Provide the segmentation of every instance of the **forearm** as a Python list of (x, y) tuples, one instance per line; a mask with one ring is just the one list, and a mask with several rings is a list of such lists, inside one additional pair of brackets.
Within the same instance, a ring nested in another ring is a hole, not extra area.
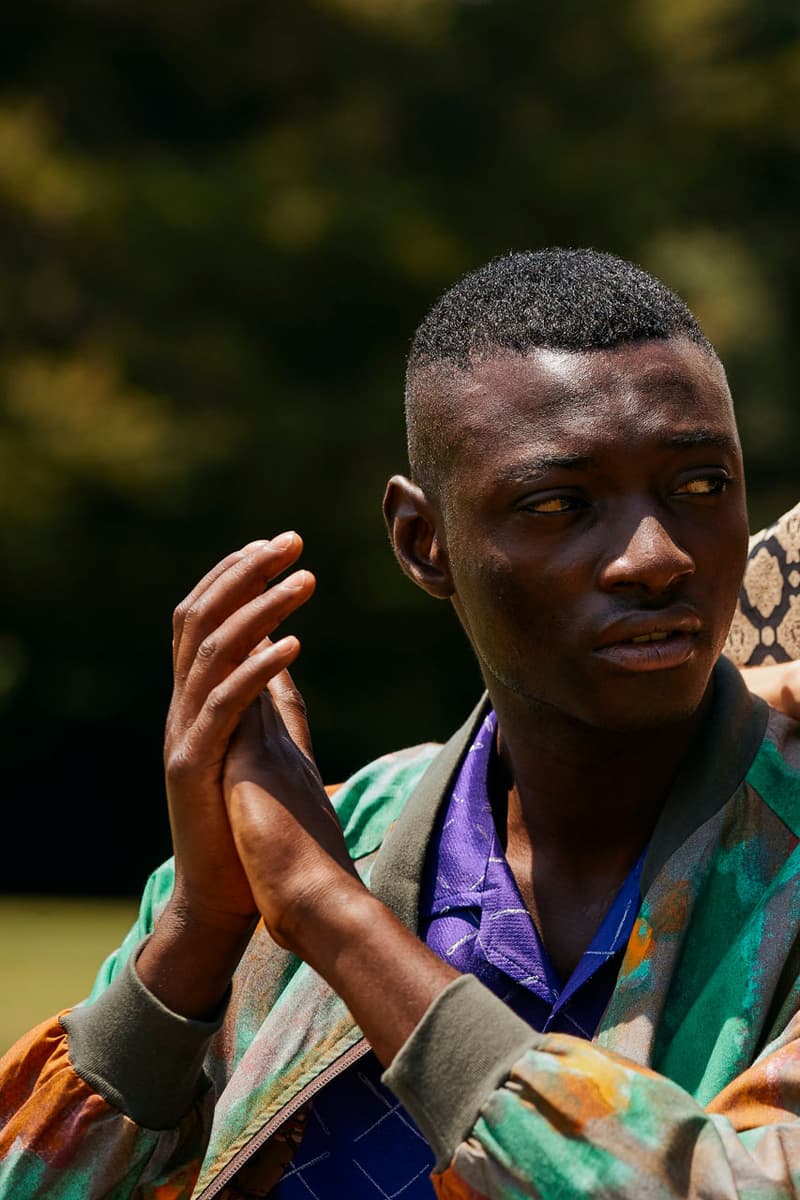
[(331, 896), (330, 902), (318, 905), (314, 914), (294, 922), (289, 947), (312, 966), (344, 1000), (384, 1067), (389, 1065), (436, 998), (459, 974), (434, 954), (397, 919), (394, 914), (357, 882), (348, 882)]

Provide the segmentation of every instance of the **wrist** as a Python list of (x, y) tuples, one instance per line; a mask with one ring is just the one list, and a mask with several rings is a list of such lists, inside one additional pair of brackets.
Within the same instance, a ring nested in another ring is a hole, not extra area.
[(457, 972), (437, 956), (422, 942), (379, 900), (360, 884), (344, 888), (330, 896), (313, 921), (299, 924), (292, 949), (323, 977), (345, 1002), (382, 1063), (388, 1065), (441, 991), (458, 976)]
[(248, 940), (259, 919), (259, 914), (255, 906), (249, 911), (238, 911), (211, 904), (192, 894), (178, 874), (173, 892), (165, 909), (163, 915), (177, 931), (196, 931), (197, 935), (204, 934), (216, 940), (234, 942), (240, 939)]
[(315, 886), (306, 883), (303, 894), (285, 906), (282, 917), (270, 931), (282, 945), (301, 958), (324, 976), (348, 944), (362, 944), (365, 933), (377, 919), (379, 923), (383, 915), (391, 916), (383, 904), (374, 897), (357, 877), (341, 870), (334, 878), (321, 881)]
[(233, 920), (218, 920), (211, 914), (203, 914), (183, 906), (178, 898), (173, 898), (166, 907), (136, 962), (135, 970), (144, 986), (167, 1008), (178, 1015), (197, 1020), (213, 1019), (224, 1000), (234, 972), (255, 928), (256, 918)]

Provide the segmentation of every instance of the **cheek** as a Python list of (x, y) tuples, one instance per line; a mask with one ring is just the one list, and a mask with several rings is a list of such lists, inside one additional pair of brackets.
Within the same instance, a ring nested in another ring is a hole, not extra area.
[(729, 626), (733, 617), (747, 559), (748, 540), (746, 534), (744, 539), (731, 540), (728, 554), (716, 554), (714, 558), (714, 569), (711, 575), (715, 610), (719, 613), (719, 628), (717, 632), (718, 650), (721, 654), (727, 635)]
[(732, 513), (729, 522), (718, 531), (717, 536), (706, 541), (702, 548), (702, 568), (713, 581), (713, 588), (723, 606), (727, 597), (733, 608), (740, 589), (747, 558), (749, 539), (748, 525), (746, 516), (743, 511), (737, 520)]
[(554, 625), (563, 606), (559, 604), (555, 589), (545, 582), (541, 571), (527, 563), (523, 567), (495, 551), (485, 556), (481, 562), (473, 560), (472, 569), (456, 573), (457, 608), (463, 624), (482, 657), (505, 656), (523, 654), (550, 641)]

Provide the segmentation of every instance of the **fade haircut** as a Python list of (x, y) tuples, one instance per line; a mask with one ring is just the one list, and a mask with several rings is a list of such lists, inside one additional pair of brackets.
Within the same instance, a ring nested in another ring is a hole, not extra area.
[(685, 303), (665, 285), (632, 262), (591, 248), (551, 248), (502, 255), (459, 280), (435, 303), (414, 334), (407, 365), (405, 401), (409, 461), (412, 477), (433, 499), (439, 494), (453, 419), (446, 413), (447, 405), (430, 400), (431, 391), (445, 395), (454, 375), (501, 351), (525, 355), (541, 348), (586, 352), (644, 340), (686, 337), (714, 356), (715, 352)]

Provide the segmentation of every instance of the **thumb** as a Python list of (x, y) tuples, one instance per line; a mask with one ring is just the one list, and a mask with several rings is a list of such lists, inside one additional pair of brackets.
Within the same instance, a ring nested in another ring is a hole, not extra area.
[(232, 737), (225, 762), (226, 799), (231, 788), (252, 776), (253, 764), (259, 762), (265, 739), (264, 727), (258, 697), (243, 711), (235, 732)]
[(301, 694), (294, 684), (288, 670), (284, 670), (268, 682), (266, 690), (269, 694), (269, 698), (277, 716), (282, 722), (289, 736), (304, 756), (313, 763), (314, 756), (305, 703)]

